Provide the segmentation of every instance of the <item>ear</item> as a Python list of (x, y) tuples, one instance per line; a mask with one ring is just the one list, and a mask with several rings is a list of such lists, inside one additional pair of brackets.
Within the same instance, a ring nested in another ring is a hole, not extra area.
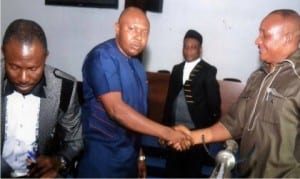
[(198, 48), (200, 48), (200, 57), (202, 55), (202, 51), (203, 51), (202, 45)]
[(288, 44), (292, 42), (293, 38), (293, 34), (290, 32), (285, 35), (286, 44)]
[(120, 25), (117, 21), (117, 24), (116, 22), (114, 27), (116, 36), (120, 35), (119, 34), (120, 29)]
[(44, 56), (46, 57), (44, 57), (45, 59), (46, 62), (48, 55), (49, 57), (49, 51), (48, 50), (46, 51)]

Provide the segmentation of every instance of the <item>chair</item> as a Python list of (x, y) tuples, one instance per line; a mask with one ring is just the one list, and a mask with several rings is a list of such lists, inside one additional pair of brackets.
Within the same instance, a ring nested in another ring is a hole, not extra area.
[[(218, 80), (220, 90), (221, 100), (221, 115), (223, 116), (229, 111), (231, 106), (236, 102), (238, 98), (245, 86), (245, 84), (241, 83), (241, 81), (237, 79), (228, 78), (225, 80)], [(208, 148), (209, 152), (212, 156), (216, 156), (219, 151), (224, 149), (224, 142), (216, 142), (218, 143), (213, 143), (209, 144)], [(213, 171), (214, 167), (215, 166), (204, 166), (201, 171), (204, 175), (210, 176)]]
[[(147, 76), (149, 88), (148, 105), (149, 105), (148, 112), (148, 117), (153, 120), (159, 123), (162, 123), (163, 113), (166, 98), (167, 94), (170, 74), (166, 72), (147, 72)], [(148, 178), (157, 178), (155, 177), (164, 178), (164, 171), (166, 160), (166, 151), (165, 147), (159, 145), (156, 137), (145, 135), (143, 135), (141, 140), (144, 153), (146, 157), (147, 172)]]
[(222, 80), (227, 81), (232, 81), (237, 82), (241, 82), (241, 80), (236, 78), (225, 78)]
[(163, 73), (170, 74), (170, 71), (168, 70), (158, 70), (158, 73)]
[(164, 107), (168, 89), (169, 79), (170, 75), (171, 74), (167, 73), (147, 72), (147, 76), (149, 89), (148, 103), (149, 107), (148, 112), (148, 117), (153, 120), (160, 123), (162, 122), (163, 114)]
[(218, 80), (220, 90), (221, 100), (221, 108), (222, 116), (227, 113), (232, 105), (236, 102), (238, 98), (245, 86), (245, 84), (240, 82), (224, 80)]

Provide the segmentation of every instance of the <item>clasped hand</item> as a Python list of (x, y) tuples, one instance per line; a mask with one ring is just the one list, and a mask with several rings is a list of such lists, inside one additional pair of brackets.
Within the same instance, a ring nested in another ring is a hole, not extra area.
[(166, 145), (170, 146), (176, 150), (179, 151), (188, 150), (194, 143), (193, 139), (191, 135), (191, 131), (186, 127), (183, 125), (179, 125), (172, 127), (173, 131), (170, 135), (171, 136), (170, 139), (165, 140), (163, 139), (159, 139), (159, 143), (162, 145)]

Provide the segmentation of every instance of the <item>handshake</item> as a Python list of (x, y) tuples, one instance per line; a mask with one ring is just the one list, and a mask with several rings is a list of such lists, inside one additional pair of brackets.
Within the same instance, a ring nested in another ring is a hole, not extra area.
[(183, 125), (179, 125), (172, 127), (169, 132), (165, 139), (161, 138), (158, 140), (161, 145), (167, 145), (173, 148), (178, 151), (183, 151), (188, 149), (197, 142), (196, 139), (196, 132), (194, 132), (189, 129)]

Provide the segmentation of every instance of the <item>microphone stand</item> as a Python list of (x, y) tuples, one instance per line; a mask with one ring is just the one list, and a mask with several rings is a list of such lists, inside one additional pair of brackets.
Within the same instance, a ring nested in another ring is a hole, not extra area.
[(235, 167), (236, 163), (236, 160), (234, 155), (238, 150), (238, 144), (233, 140), (227, 140), (225, 143), (226, 148), (224, 149), (226, 150), (222, 150), (217, 154), (216, 159), (217, 164), (212, 173), (210, 177), (211, 178), (231, 178), (231, 170)]

